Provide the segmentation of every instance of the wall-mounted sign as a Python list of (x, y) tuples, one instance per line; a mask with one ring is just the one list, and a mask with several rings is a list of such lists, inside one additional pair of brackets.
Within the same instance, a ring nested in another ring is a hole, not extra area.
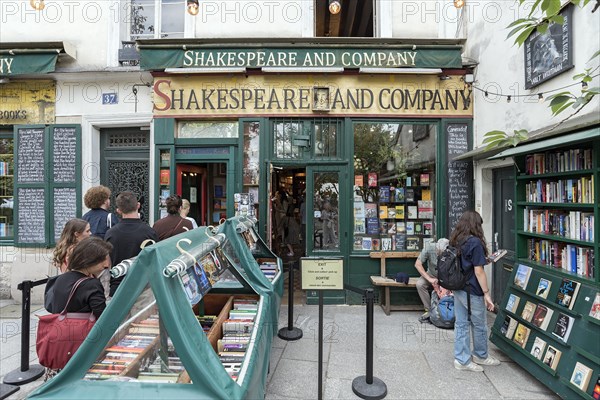
[(49, 124), (55, 123), (56, 86), (54, 81), (46, 80), (13, 80), (4, 84), (0, 84), (0, 125)]
[(343, 281), (343, 259), (325, 258), (301, 258), (302, 290), (343, 290), (344, 286)]
[(565, 19), (563, 24), (551, 24), (546, 32), (542, 34), (535, 30), (525, 41), (524, 47), (525, 55), (525, 88), (530, 89), (574, 67), (573, 61), (572, 40), (572, 22), (573, 6), (568, 6), (559, 13)]
[(219, 116), (255, 116), (261, 113), (265, 114), (308, 115), (326, 110), (332, 115), (424, 116), (431, 117), (453, 116), (472, 117), (471, 93), (457, 75), (447, 80), (441, 80), (435, 75), (361, 75), (359, 80), (356, 76), (332, 75), (328, 76), (308, 75), (282, 76), (278, 75), (222, 76), (217, 82), (214, 77), (198, 76), (181, 77), (177, 76), (156, 78), (154, 82), (154, 114), (158, 117), (174, 117), (200, 115), (204, 117)]
[(105, 105), (118, 104), (118, 94), (116, 93), (102, 93), (102, 104)]

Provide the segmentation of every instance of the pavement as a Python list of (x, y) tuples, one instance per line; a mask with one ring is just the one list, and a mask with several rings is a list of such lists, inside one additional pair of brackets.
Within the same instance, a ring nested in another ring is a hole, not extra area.
[[(501, 366), (485, 367), (483, 373), (459, 371), (453, 368), (453, 331), (439, 329), (430, 324), (418, 323), (419, 312), (393, 312), (387, 317), (378, 305), (374, 307), (374, 329), (373, 376), (383, 382), (387, 389), (387, 399), (559, 399), (556, 395), (490, 343), (490, 353), (502, 361)], [(353, 380), (366, 376), (366, 306), (326, 305), (324, 309), (324, 328), (322, 392), (324, 399), (359, 399), (353, 392)], [(300, 340), (288, 342), (276, 337), (271, 350), (271, 364), (267, 382), (266, 399), (318, 399), (318, 306), (296, 304), (293, 309), (294, 327), (301, 329), (304, 335)], [(21, 306), (12, 300), (0, 300), (0, 382), (8, 372), (21, 368)], [(42, 310), (41, 305), (32, 305), (29, 355), (30, 365), (38, 363), (35, 349), (36, 313)], [(44, 381), (40, 379), (24, 385), (7, 399), (23, 399)], [(281, 308), (279, 326), (287, 328), (288, 306), (283, 304)], [(489, 326), (493, 321), (494, 315), (489, 313)]]

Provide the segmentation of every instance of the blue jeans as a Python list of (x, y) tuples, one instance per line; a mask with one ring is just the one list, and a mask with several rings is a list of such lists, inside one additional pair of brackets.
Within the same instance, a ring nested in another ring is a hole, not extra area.
[(471, 345), (470, 347), (471, 332), (473, 337), (473, 354), (482, 359), (488, 358), (488, 343), (487, 318), (484, 297), (471, 294), (471, 322), (468, 321), (467, 306), (467, 292), (462, 290), (456, 290), (454, 294), (455, 328), (454, 330), (455, 334), (454, 351), (455, 358), (460, 364), (465, 365), (471, 361)]

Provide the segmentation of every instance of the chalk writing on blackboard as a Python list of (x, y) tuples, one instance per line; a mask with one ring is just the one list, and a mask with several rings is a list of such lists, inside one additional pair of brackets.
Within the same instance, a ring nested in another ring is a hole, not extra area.
[(457, 156), (463, 154), (468, 151), (468, 126), (465, 124), (448, 124), (446, 129), (447, 143), (448, 169), (448, 234), (452, 231), (458, 220), (463, 213), (472, 208), (472, 163), (469, 161), (451, 161)]
[(45, 230), (46, 214), (45, 216), (46, 205), (45, 192), (43, 188), (18, 188), (17, 192), (18, 200), (18, 215), (17, 219), (18, 223), (17, 227), (18, 231), (17, 241), (21, 243), (44, 244), (46, 241)]
[(54, 239), (56, 243), (59, 241), (63, 228), (68, 221), (76, 217), (77, 203), (76, 204), (77, 196), (76, 188), (54, 188)]
[(77, 142), (76, 129), (73, 127), (53, 127), (53, 166), (54, 170), (53, 175), (54, 182), (63, 183), (74, 183), (76, 179), (76, 148)]
[(44, 128), (22, 128), (17, 130), (17, 183), (43, 183), (45, 178), (45, 169)]

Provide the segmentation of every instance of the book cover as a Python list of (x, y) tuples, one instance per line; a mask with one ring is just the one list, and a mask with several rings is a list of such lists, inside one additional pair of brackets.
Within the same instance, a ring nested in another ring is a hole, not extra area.
[(417, 206), (407, 206), (407, 218), (410, 219), (417, 219), (418, 215), (417, 210)]
[(421, 219), (433, 219), (434, 215), (433, 210), (433, 202), (431, 201), (424, 200), (420, 200), (417, 202), (418, 212), (418, 217)]
[(513, 321), (515, 320), (511, 317), (507, 315), (506, 315), (502, 325), (500, 329), (501, 334), (505, 335), (506, 336), (511, 323), (511, 321)]
[(431, 190), (429, 189), (423, 189), (421, 192), (421, 200), (426, 201), (431, 201)]
[(511, 312), (515, 314), (520, 300), (520, 297), (516, 295), (511, 293), (508, 298), (506, 306), (506, 310)]
[(519, 345), (520, 347), (525, 348), (530, 332), (530, 329), (528, 328), (524, 325), (520, 323), (519, 323), (516, 329), (513, 341)]
[(360, 187), (364, 186), (364, 176), (362, 175), (355, 175), (355, 178), (354, 185)]
[(382, 219), (387, 219), (388, 217), (388, 207), (384, 205), (380, 205), (382, 206), (379, 206), (379, 218)]
[(550, 345), (549, 344), (545, 354), (543, 360), (541, 361), (552, 369), (552, 370), (556, 370), (556, 368), (559, 362), (562, 352), (554, 347)]
[(518, 322), (516, 319), (509, 317), (510, 318), (509, 325), (506, 331), (506, 336), (509, 340), (513, 339), (518, 323)]
[(428, 173), (424, 173), (420, 174), (420, 185), (423, 186), (429, 186), (430, 182), (429, 175)]
[(405, 218), (404, 205), (396, 205), (395, 208), (396, 215), (396, 219), (400, 219), (402, 220)]
[(522, 311), (521, 317), (528, 322), (531, 322), (533, 316), (536, 309), (536, 304), (532, 302), (528, 301), (527, 301)]
[(382, 238), (380, 239), (381, 245), (381, 250), (384, 251), (391, 251), (392, 249), (392, 239), (390, 238)]
[(414, 227), (415, 223), (411, 221), (405, 223), (405, 228), (407, 236), (408, 235), (414, 235), (415, 233)]
[(363, 237), (362, 240), (362, 250), (368, 250), (368, 251), (372, 250), (372, 238), (370, 237)]
[(387, 228), (387, 233), (390, 234), (395, 234), (396, 232), (396, 223), (394, 222), (389, 222)]
[(576, 362), (570, 381), (574, 385), (586, 393), (592, 374), (592, 369), (585, 365), (579, 362)]
[(394, 207), (388, 207), (388, 218), (391, 219), (396, 219), (396, 208)]
[(378, 216), (377, 204), (375, 203), (365, 203), (365, 217), (368, 218), (377, 218)]
[(404, 202), (405, 200), (405, 189), (402, 187), (396, 187), (394, 194), (395, 202)]
[(355, 218), (354, 221), (354, 233), (357, 234), (364, 234), (366, 231), (365, 223), (365, 219), (363, 218)]
[(380, 221), (379, 224), (379, 233), (383, 235), (387, 234), (387, 231), (389, 226), (388, 222), (384, 221)]
[(405, 234), (397, 234), (395, 235), (394, 236), (394, 243), (393, 241), (394, 250), (398, 251), (402, 251), (407, 250), (406, 243), (407, 238)]
[(378, 178), (377, 173), (368, 173), (368, 187), (372, 188), (378, 186)]
[(600, 400), (600, 376), (598, 376), (598, 377), (595, 384), (594, 389), (592, 393), (592, 397), (596, 400)]
[(365, 212), (365, 203), (363, 202), (354, 202), (354, 217), (357, 218), (364, 218), (366, 217)]
[(553, 310), (540, 303), (537, 306), (533, 315), (532, 323), (536, 326), (544, 330), (546, 330), (548, 326), (553, 314)]
[(406, 188), (408, 189), (405, 189), (405, 201), (408, 202), (415, 202), (415, 193), (414, 189), (410, 188)]
[(411, 251), (416, 251), (420, 250), (421, 246), (420, 245), (420, 239), (419, 237), (411, 236), (407, 236), (406, 239), (406, 250)]
[(424, 235), (432, 235), (433, 233), (433, 223), (431, 222), (424, 222), (423, 225), (423, 231)]
[(580, 285), (580, 283), (564, 277), (560, 285), (556, 297), (556, 303), (569, 309), (573, 309), (573, 306), (576, 300)]
[(536, 295), (537, 295), (545, 299), (547, 298), (552, 282), (544, 278), (540, 278), (540, 280), (538, 286), (536, 290)]
[(396, 232), (402, 234), (406, 234), (407, 232), (406, 223), (404, 222), (397, 222), (396, 225)]
[(553, 330), (553, 334), (564, 342), (566, 343), (570, 334), (574, 322), (574, 318), (570, 316), (563, 313), (559, 313), (556, 323)]
[(353, 249), (356, 250), (362, 250), (362, 236), (355, 236), (353, 242)]
[(372, 241), (372, 250), (375, 251), (379, 251), (380, 249), (380, 239), (377, 238), (373, 238)]
[(384, 203), (390, 202), (390, 186), (383, 186), (383, 185), (379, 187), (379, 202)]
[(379, 227), (379, 222), (378, 218), (374, 217), (376, 218), (367, 218), (366, 221), (366, 233), (370, 235), (374, 235), (378, 233)]
[(590, 317), (600, 320), (600, 292), (596, 293), (595, 298), (592, 304), (589, 314)]
[(423, 233), (423, 223), (421, 222), (415, 222), (414, 225), (414, 234), (417, 235), (422, 235)]
[(531, 268), (525, 265), (521, 264), (519, 264), (519, 265), (514, 278), (514, 284), (519, 287), (523, 289), (526, 289), (531, 272)]
[(532, 346), (531, 353), (535, 358), (541, 361), (542, 359), (543, 353), (545, 349), (547, 343), (540, 337), (536, 337)]

